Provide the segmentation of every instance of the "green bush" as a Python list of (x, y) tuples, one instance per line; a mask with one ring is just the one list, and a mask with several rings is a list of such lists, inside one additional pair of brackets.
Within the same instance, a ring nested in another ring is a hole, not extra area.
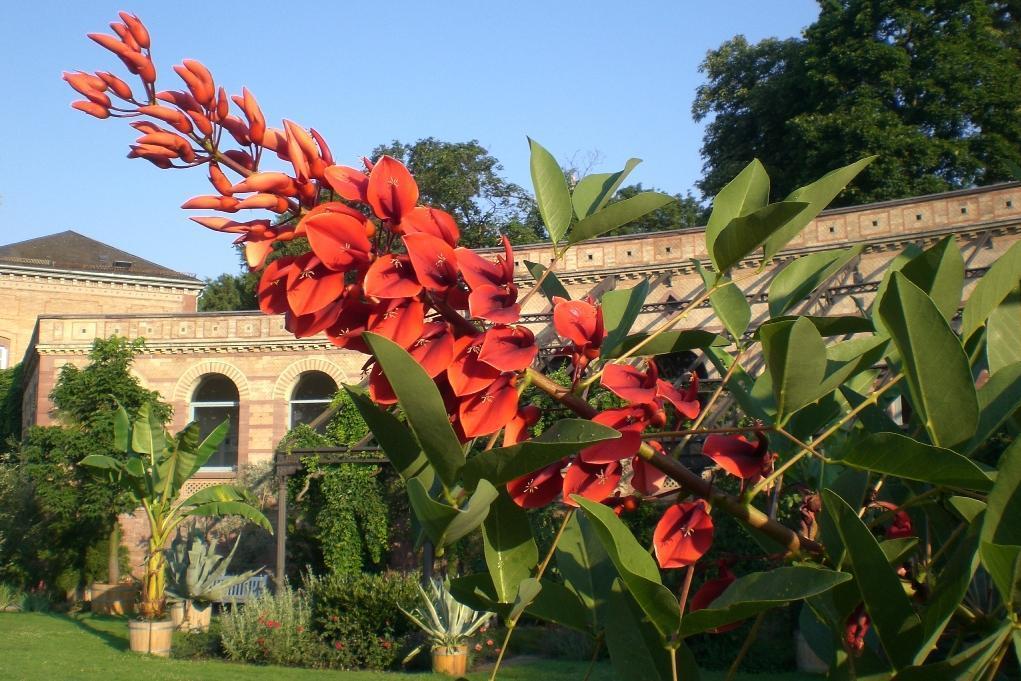
[(10, 608), (15, 609), (20, 609), (24, 595), (19, 588), (0, 581), (0, 612), (4, 611)]
[(243, 662), (280, 665), (321, 667), (326, 665), (326, 649), (311, 628), (309, 600), (304, 592), (285, 586), (273, 594), (265, 592), (242, 605), (228, 607), (221, 615), (221, 644), (227, 659)]
[(378, 574), (307, 576), (305, 586), (310, 600), (312, 626), (326, 644), (332, 648), (332, 665), (347, 669), (358, 668), (381, 669), (392, 668), (400, 658), (416, 630), (400, 609), (412, 607), (418, 600), (417, 575), (386, 572)]
[(190, 631), (174, 632), (171, 656), (177, 659), (199, 660), (223, 657), (224, 653), (221, 642), (221, 621), (217, 618), (213, 618), (207, 631)]

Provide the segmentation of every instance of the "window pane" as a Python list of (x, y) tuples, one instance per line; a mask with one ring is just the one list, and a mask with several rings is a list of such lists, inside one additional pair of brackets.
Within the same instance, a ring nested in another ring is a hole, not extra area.
[(301, 403), (291, 403), (291, 428), (303, 423), (307, 424), (311, 422), (325, 411), (329, 406), (328, 400), (323, 402)]
[(317, 371), (310, 371), (302, 375), (292, 394), (292, 400), (330, 400), (337, 391), (337, 384), (330, 376), (323, 372)]
[(228, 435), (217, 450), (206, 463), (205, 467), (233, 467), (237, 466), (238, 448), (238, 406), (220, 407), (209, 407), (195, 406), (194, 411), (194, 420), (198, 422), (200, 431), (200, 438), (204, 438), (226, 419), (230, 420), (230, 429)]
[(238, 402), (239, 398), (239, 394), (237, 388), (231, 380), (225, 376), (218, 374), (209, 374), (204, 377), (196, 390), (193, 398), (193, 402)]

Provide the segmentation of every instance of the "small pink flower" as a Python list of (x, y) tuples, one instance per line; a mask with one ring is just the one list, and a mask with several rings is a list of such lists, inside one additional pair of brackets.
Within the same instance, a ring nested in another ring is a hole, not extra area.
[(339, 642), (341, 641), (336, 641), (334, 644), (335, 649), (338, 650), (342, 650), (344, 647), (343, 643)]
[(491, 639), (487, 639), (486, 641), (486, 645), (488, 646), (492, 646), (494, 645), (494, 641)]
[(481, 652), (482, 650), (483, 649), (481, 644), (475, 644), (474, 649), (477, 652)]

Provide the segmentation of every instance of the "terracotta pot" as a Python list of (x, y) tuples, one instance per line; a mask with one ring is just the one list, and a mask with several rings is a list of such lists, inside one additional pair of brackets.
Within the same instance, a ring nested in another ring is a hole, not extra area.
[(114, 615), (121, 616), (133, 613), (139, 591), (136, 585), (129, 583), (110, 584), (97, 582), (92, 584), (91, 591), (91, 608), (94, 613), (105, 615)]
[(446, 647), (444, 646), (432, 649), (432, 668), (434, 673), (440, 673), (452, 676), (462, 676), (467, 673), (468, 649), (467, 645)]
[(134, 652), (150, 654), (164, 657), (168, 657), (170, 653), (174, 628), (173, 621), (169, 620), (130, 620), (128, 624), (130, 649)]

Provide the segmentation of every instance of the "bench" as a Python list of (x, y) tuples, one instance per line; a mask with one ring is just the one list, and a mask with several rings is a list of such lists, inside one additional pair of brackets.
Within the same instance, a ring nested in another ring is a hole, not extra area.
[[(266, 590), (268, 582), (268, 575), (264, 574), (254, 576), (243, 582), (229, 587), (224, 597), (218, 602), (222, 604), (233, 604), (244, 603), (262, 593)], [(221, 582), (231, 578), (228, 576), (217, 581)]]

